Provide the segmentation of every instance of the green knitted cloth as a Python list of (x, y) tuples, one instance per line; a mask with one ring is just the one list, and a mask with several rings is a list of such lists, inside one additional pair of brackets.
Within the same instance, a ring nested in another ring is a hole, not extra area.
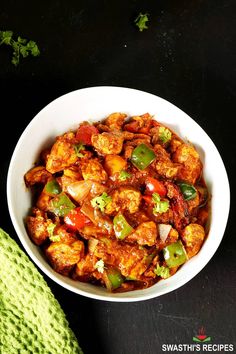
[(38, 353), (43, 354), (83, 354), (81, 350), (74, 334), (69, 327), (68, 322), (62, 309), (52, 293), (46, 282), (33, 264), (12, 238), (0, 228), (0, 354), (34, 354)]

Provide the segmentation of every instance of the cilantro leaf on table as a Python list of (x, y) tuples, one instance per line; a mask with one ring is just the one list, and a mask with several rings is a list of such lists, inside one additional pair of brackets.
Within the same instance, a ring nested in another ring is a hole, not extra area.
[(0, 45), (4, 43), (8, 45), (10, 45), (10, 43), (12, 39), (13, 32), (11, 31), (0, 31)]
[(39, 55), (40, 51), (35, 41), (25, 39), (18, 36), (16, 40), (14, 39), (13, 38), (13, 31), (0, 31), (0, 45), (4, 44), (12, 47), (13, 51), (11, 63), (16, 66), (18, 65), (20, 61), (20, 57), (26, 58), (29, 54), (35, 57)]
[(140, 12), (136, 19), (134, 21), (135, 25), (138, 27), (140, 32), (141, 32), (145, 29), (148, 29), (148, 27), (146, 23), (149, 21), (149, 14), (147, 13), (144, 14)]

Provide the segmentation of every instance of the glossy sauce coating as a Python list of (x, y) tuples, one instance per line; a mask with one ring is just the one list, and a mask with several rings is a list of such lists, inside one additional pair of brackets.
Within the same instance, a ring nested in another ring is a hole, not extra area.
[(110, 291), (127, 291), (148, 287), (174, 274), (180, 266), (198, 253), (206, 237), (208, 218), (208, 191), (203, 178), (203, 166), (198, 153), (193, 145), (185, 142), (170, 129), (157, 121), (148, 113), (138, 116), (128, 117), (123, 113), (115, 112), (103, 120), (92, 125), (87, 122), (81, 123), (76, 131), (69, 131), (56, 138), (54, 144), (42, 153), (38, 164), (24, 175), (26, 187), (31, 188), (34, 193), (34, 203), (25, 221), (28, 233), (33, 242), (42, 248), (49, 262), (56, 271), (77, 280), (104, 286)]

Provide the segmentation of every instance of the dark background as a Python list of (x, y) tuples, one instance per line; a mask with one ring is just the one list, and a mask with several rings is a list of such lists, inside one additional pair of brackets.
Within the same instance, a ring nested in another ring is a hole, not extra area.
[[(11, 155), (19, 137), (31, 119), (49, 102), (59, 96), (73, 90), (90, 86), (109, 85), (130, 87), (150, 92), (167, 99), (191, 116), (209, 135), (217, 147), (225, 164), (231, 185), (231, 212), (223, 241), (211, 261), (194, 279), (176, 291), (155, 299), (132, 303), (111, 303), (94, 300), (71, 293), (44, 276), (50, 287), (63, 308), (85, 354), (95, 353), (110, 354), (161, 354), (161, 344), (166, 343), (193, 343), (192, 338), (202, 326), (206, 328), (206, 334), (212, 337), (212, 343), (236, 343), (236, 270), (236, 239), (233, 216), (235, 212), (235, 140), (234, 125), (236, 109), (236, 0), (165, 0), (141, 1), (129, 0), (12, 1), (0, 1), (0, 30), (13, 30), (15, 34), (36, 41), (41, 51), (40, 57), (22, 59), (17, 69), (11, 63), (11, 48), (0, 46), (0, 106), (1, 128), (0, 151), (1, 170), (0, 187), (0, 226), (19, 243), (9, 216), (6, 197), (6, 178)], [(150, 18), (149, 29), (140, 33), (134, 25), (134, 20), (139, 12), (149, 12)]]

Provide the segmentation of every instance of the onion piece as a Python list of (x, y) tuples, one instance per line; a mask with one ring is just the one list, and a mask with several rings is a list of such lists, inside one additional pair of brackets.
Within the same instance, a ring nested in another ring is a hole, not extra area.
[(90, 238), (88, 241), (88, 249), (90, 254), (93, 254), (94, 253), (99, 241), (98, 240), (94, 238)]
[(81, 208), (81, 212), (85, 215), (98, 227), (104, 230), (105, 229), (109, 235), (113, 233), (113, 224), (109, 217), (105, 215), (102, 214), (101, 211), (95, 208), (93, 208), (90, 202), (91, 201), (85, 200)]
[(80, 203), (86, 198), (90, 191), (92, 187), (92, 181), (88, 180), (80, 180), (82, 181), (77, 181), (72, 183), (68, 185), (67, 190), (68, 194), (76, 201), (79, 203)]
[(171, 225), (167, 224), (158, 224), (158, 229), (160, 238), (163, 243), (165, 242), (167, 238), (172, 227)]
[(103, 229), (107, 230), (108, 234), (111, 234), (113, 231), (113, 223), (108, 216), (102, 214), (98, 209), (94, 209), (94, 216), (98, 227), (102, 228)]
[(87, 199), (83, 204), (81, 208), (81, 212), (85, 215), (96, 225), (97, 225), (97, 221), (94, 213), (94, 209), (91, 205), (89, 200), (88, 202)]
[(101, 184), (101, 183), (93, 181), (91, 181), (92, 183), (90, 193), (92, 198), (102, 194), (104, 192), (106, 192), (107, 188), (106, 186)]

